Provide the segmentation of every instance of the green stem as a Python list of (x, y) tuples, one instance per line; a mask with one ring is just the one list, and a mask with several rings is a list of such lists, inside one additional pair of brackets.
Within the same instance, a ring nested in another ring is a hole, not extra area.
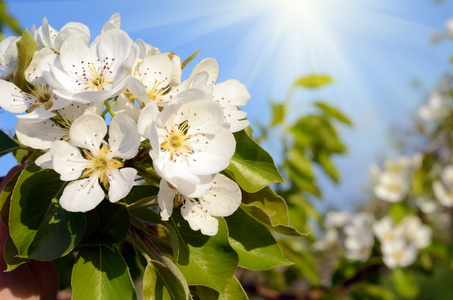
[[(113, 118), (115, 115), (115, 114), (112, 109), (112, 106), (110, 104), (108, 99), (104, 101), (104, 105), (106, 106), (107, 110)], [(104, 114), (104, 112), (102, 116), (106, 115)], [(114, 102), (116, 103), (115, 100)]]

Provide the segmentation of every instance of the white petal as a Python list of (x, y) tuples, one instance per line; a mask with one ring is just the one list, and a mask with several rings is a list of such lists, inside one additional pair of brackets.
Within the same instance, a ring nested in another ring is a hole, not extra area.
[(56, 141), (61, 139), (67, 132), (61, 128), (55, 125), (53, 121), (48, 120), (36, 123), (25, 122), (20, 119), (16, 124), (16, 133), (17, 137), (21, 143), (35, 149), (49, 149), (52, 143)]
[(187, 134), (195, 134), (199, 133), (214, 134), (222, 128), (224, 123), (223, 116), (223, 111), (218, 103), (211, 100), (203, 100), (201, 101), (194, 101), (181, 106), (179, 112), (184, 112), (184, 119), (188, 121), (190, 127)]
[(81, 180), (75, 181), (68, 184), (64, 190), (62, 195), (60, 198), (60, 204), (65, 210), (73, 212), (85, 212), (94, 209), (104, 198), (104, 192), (100, 186), (97, 177), (92, 176), (92, 177)]
[(103, 139), (107, 132), (107, 126), (103, 118), (98, 115), (92, 114), (86, 114), (81, 116), (75, 120), (70, 129), (70, 135), (71, 143), (78, 147), (88, 149), (94, 154), (98, 152), (101, 143)]
[(206, 71), (209, 75), (208, 83), (213, 84), (216, 82), (218, 75), (219, 71), (219, 67), (217, 61), (213, 58), (206, 58), (196, 65), (193, 70), (191, 76), (196, 74), (199, 73)]
[(25, 114), (21, 115), (17, 115), (16, 117), (24, 122), (31, 123), (36, 123), (44, 121), (50, 119), (50, 118), (55, 116), (56, 114), (46, 109), (41, 105), (34, 110), (30, 113)]
[(195, 184), (189, 181), (185, 180), (187, 176), (181, 177), (183, 178), (175, 177), (171, 178), (171, 180), (174, 184), (175, 188), (177, 186), (178, 191), (182, 194), (188, 197), (193, 197), (191, 198), (199, 197), (206, 194), (206, 193), (210, 188), (212, 184), (212, 175), (198, 175), (197, 178), (198, 183)]
[(135, 78), (130, 79), (127, 87), (132, 94), (134, 94), (139, 102), (144, 104), (148, 104), (149, 100), (145, 86), (143, 82), (138, 79), (134, 77)]
[(157, 196), (158, 204), (160, 209), (160, 213), (162, 220), (167, 221), (171, 215), (173, 210), (174, 200), (177, 191), (169, 187), (168, 183), (163, 178), (160, 182), (159, 187), (159, 191)]
[(218, 216), (223, 217), (228, 216), (234, 213), (238, 208), (241, 202), (241, 192), (239, 186), (232, 180), (221, 174), (217, 174), (214, 178), (211, 189), (203, 196), (200, 199), (200, 203), (203, 211), (208, 214), (214, 216)]
[[(132, 40), (127, 33), (118, 28), (114, 28), (109, 30), (102, 34), (96, 47), (97, 51), (97, 54), (100, 59), (108, 58), (110, 59), (114, 58), (116, 63), (121, 63), (127, 59), (130, 55), (133, 44)], [(137, 57), (138, 55), (138, 49), (137, 50)]]
[(47, 152), (40, 156), (35, 160), (35, 164), (41, 168), (44, 169), (52, 169), (52, 157), (50, 151), (47, 151)]
[[(159, 110), (156, 103), (150, 103), (141, 111), (140, 116), (138, 122), (138, 133), (146, 138), (150, 138), (150, 127), (153, 122), (155, 122), (158, 116), (159, 112)], [(158, 140), (156, 140), (156, 146), (160, 146)]]
[(79, 150), (75, 147), (64, 141), (57, 141), (52, 144), (50, 151), (52, 158), (52, 168), (61, 175), (60, 179), (64, 181), (69, 181), (78, 179), (81, 175), (84, 169), (88, 167), (89, 163), (81, 154)]
[(116, 113), (123, 113), (127, 115), (132, 118), (137, 123), (141, 112), (140, 108), (128, 99), (124, 94), (120, 94), (114, 107), (113, 111)]
[(140, 143), (140, 137), (137, 131), (137, 125), (130, 117), (125, 114), (118, 114), (113, 117), (110, 124), (109, 135), (109, 143), (111, 152), (114, 157), (118, 156), (124, 159), (129, 159), (133, 157), (137, 154)]
[(121, 24), (121, 20), (120, 15), (119, 13), (114, 13), (107, 22), (103, 25), (102, 32), (103, 33), (109, 30), (117, 28), (120, 28)]
[[(90, 35), (90, 33), (88, 27), (83, 24), (74, 22), (70, 23), (75, 26), (67, 26), (70, 24), (66, 24), (58, 34), (54, 42), (54, 48), (57, 50), (61, 49), (62, 45), (69, 37), (73, 37), (74, 36), (79, 38), (84, 41), (86, 45), (89, 45)], [(74, 25), (77, 24), (79, 25)]]
[(25, 112), (29, 105), (29, 101), (25, 95), (14, 83), (8, 82), (4, 80), (0, 80), (0, 107), (9, 112), (14, 113), (21, 113)]
[(231, 79), (221, 83), (216, 84), (213, 89), (213, 99), (222, 103), (227, 103), (238, 106), (242, 106), (247, 104), (251, 97), (247, 90), (246, 86), (235, 79)]
[(29, 83), (33, 84), (37, 77), (41, 77), (42, 76), (40, 67), (39, 67), (42, 60), (46, 57), (50, 55), (53, 56), (55, 55), (53, 51), (49, 48), (48, 49), (47, 47), (42, 49), (35, 52), (31, 61), (25, 72), (25, 78)]
[(109, 178), (109, 189), (108, 193), (110, 202), (115, 202), (127, 196), (129, 193), (134, 183), (134, 179), (137, 174), (137, 170), (130, 168), (124, 168), (120, 169), (115, 169), (110, 171), (108, 176)]
[(190, 146), (194, 152), (189, 158), (195, 162), (190, 164), (190, 170), (195, 174), (213, 174), (221, 171), (228, 167), (229, 162), (235, 151), (236, 147), (236, 142), (232, 133), (226, 129), (222, 128), (219, 132), (214, 135), (196, 135), (189, 140), (195, 140)]
[(229, 125), (227, 129), (232, 132), (236, 132), (246, 128), (249, 124), (249, 120), (242, 120), (246, 118), (247, 114), (247, 113), (238, 109), (234, 106), (231, 107), (226, 107), (224, 110), (224, 117), (225, 123)]
[(182, 205), (181, 210), (182, 215), (185, 220), (187, 220), (190, 226), (194, 230), (201, 230), (201, 234), (212, 236), (216, 235), (218, 231), (218, 220), (211, 216), (203, 212), (199, 204), (194, 201), (196, 200), (186, 200), (184, 205)]

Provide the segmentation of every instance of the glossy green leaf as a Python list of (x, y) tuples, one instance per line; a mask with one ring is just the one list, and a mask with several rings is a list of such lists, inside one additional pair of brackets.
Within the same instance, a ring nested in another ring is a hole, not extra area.
[(296, 168), (292, 164), (288, 164), (286, 165), (288, 176), (291, 181), (299, 190), (304, 191), (310, 193), (315, 196), (321, 198), (322, 194), (320, 189), (317, 186), (314, 177), (313, 179), (309, 178), (302, 173)]
[(268, 187), (266, 187), (258, 192), (252, 193), (242, 192), (242, 200), (241, 209), (262, 224), (273, 230), (283, 234), (299, 236), (302, 234), (290, 226), (287, 206), (284, 200)]
[(179, 255), (177, 259), (177, 265), (187, 280), (189, 285), (205, 285), (214, 289), (221, 293), (223, 292), (227, 283), (233, 275), (237, 268), (238, 264), (238, 256), (234, 250), (229, 244), (226, 223), (224, 219), (218, 217), (219, 223), (219, 229), (217, 234), (211, 237), (204, 235), (199, 231), (195, 231), (190, 228), (188, 224), (182, 217), (178, 209), (173, 212), (171, 223), (178, 234), (179, 250)]
[(17, 143), (1, 130), (0, 131), (0, 157), (17, 149), (19, 146)]
[(353, 124), (351, 120), (345, 115), (336, 108), (323, 102), (315, 102), (314, 104), (324, 112), (328, 115), (335, 118), (336, 119), (347, 125), (352, 126)]
[(110, 203), (108, 200), (104, 200), (94, 209), (85, 214), (87, 226), (86, 232), (81, 244), (86, 245), (102, 245), (111, 246), (112, 244), (121, 242), (125, 237), (129, 229), (130, 222), (129, 213), (125, 207), (114, 203)]
[(196, 286), (196, 295), (195, 299), (204, 300), (218, 300), (220, 294), (216, 291), (208, 287), (204, 286)]
[(403, 268), (398, 268), (393, 270), (392, 275), (393, 282), (396, 290), (398, 294), (406, 298), (413, 299), (417, 297), (420, 292), (420, 289), (418, 285), (417, 281), (415, 277), (410, 270), (402, 269)]
[(243, 130), (234, 134), (236, 141), (236, 151), (230, 161), (230, 164), (225, 171), (231, 177), (246, 191), (251, 193), (256, 192), (270, 184), (284, 181), (276, 167), (271, 156), (263, 149)]
[(77, 300), (84, 300), (88, 299), (93, 300), (102, 300), (107, 299), (112, 300), (137, 299), (132, 281), (126, 264), (122, 256), (116, 251), (104, 246), (96, 246), (92, 247), (83, 247), (80, 251), (72, 272), (72, 290), (73, 292), (72, 299)]
[(226, 287), (224, 293), (219, 295), (219, 300), (248, 300), (248, 297), (242, 286), (239, 281), (234, 275), (228, 282)]
[(20, 176), (12, 194), (11, 203), (9, 225), (11, 237), (19, 252), (19, 256), (23, 257), (27, 257), (39, 260), (50, 260), (69, 253), (81, 239), (85, 231), (85, 219), (83, 213), (75, 213), (69, 212), (60, 207), (58, 201), (55, 197), (59, 196), (64, 186), (57, 173), (52, 170), (44, 169), (40, 169), (37, 165), (32, 164), (23, 171)]
[[(19, 169), (17, 169), (17, 172), (6, 184), (1, 192), (0, 197), (0, 212), (1, 218), (4, 224), (8, 227), (9, 225), (9, 216), (10, 208), (12, 193), (13, 191), (19, 176), (21, 174)], [(9, 171), (12, 172), (13, 169)], [(16, 167), (14, 168), (19, 168), (20, 167)], [(6, 180), (6, 176), (4, 180)]]
[(150, 261), (146, 267), (143, 279), (143, 299), (146, 300), (156, 299), (169, 300), (190, 299), (190, 292), (186, 281), (184, 277), (173, 262), (169, 259), (165, 257), (160, 258), (164, 259), (165, 264), (155, 260)]
[(26, 28), (21, 38), (17, 43), (18, 58), (15, 69), (13, 74), (14, 74), (13, 80), (14, 84), (24, 91), (29, 91), (28, 83), (25, 78), (25, 72), (31, 61), (35, 52), (38, 50), (38, 44), (31, 36), (28, 30)]
[(302, 87), (312, 89), (316, 88), (320, 88), (324, 86), (333, 82), (333, 79), (329, 76), (321, 74), (312, 74), (298, 78), (295, 82), (296, 85)]
[(291, 264), (283, 256), (280, 248), (275, 239), (265, 226), (257, 221), (240, 209), (238, 209), (234, 214), (226, 218), (228, 224), (230, 244), (239, 256), (239, 266), (249, 269), (260, 270), (268, 269), (277, 266), (282, 266)]
[(284, 120), (286, 113), (286, 107), (284, 103), (271, 103), (272, 119), (270, 126), (272, 126), (271, 127), (279, 124)]
[(4, 251), (3, 256), (4, 260), (7, 265), (7, 269), (4, 271), (8, 272), (11, 271), (15, 269), (19, 266), (24, 263), (27, 263), (31, 259), (18, 257), (18, 253), (17, 249), (12, 240), (9, 236), (4, 246)]
[(154, 199), (157, 195), (159, 188), (155, 186), (145, 185), (136, 185), (138, 186), (133, 186), (133, 187), (130, 192), (124, 199), (124, 200), (128, 205), (135, 204), (143, 204), (143, 202), (150, 201)]

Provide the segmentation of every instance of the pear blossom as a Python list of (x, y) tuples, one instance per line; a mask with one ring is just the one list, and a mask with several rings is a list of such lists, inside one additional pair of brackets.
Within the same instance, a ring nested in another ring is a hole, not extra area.
[(0, 79), (5, 80), (11, 77), (15, 68), (17, 60), (18, 55), (17, 50), (17, 46), (16, 44), (20, 37), (11, 36), (4, 39), (0, 42)]
[(159, 113), (155, 103), (151, 103), (143, 109), (138, 123), (139, 131), (145, 138), (149, 138), (152, 148), (150, 153), (155, 171), (175, 188), (185, 195), (191, 197), (201, 196), (205, 189), (201, 188), (209, 184), (212, 179), (212, 174), (216, 174), (226, 168), (229, 164), (230, 159), (234, 153), (236, 144), (233, 134), (224, 128), (223, 113), (221, 106), (217, 103), (206, 98), (204, 93), (195, 89), (191, 89), (179, 94)]
[(48, 70), (48, 66), (40, 63), (48, 60), (49, 56), (54, 54), (49, 48), (44, 48), (34, 53), (33, 58), (25, 72), (25, 78), (29, 84), (29, 91), (24, 91), (11, 82), (0, 80), (0, 106), (7, 111), (14, 113), (22, 113), (27, 111), (27, 114), (16, 116), (26, 122), (38, 122), (56, 116), (52, 111), (62, 108), (70, 104), (69, 101), (56, 96), (52, 89), (45, 80), (44, 75)]
[(339, 211), (330, 211), (326, 214), (325, 218), (324, 223), (327, 228), (340, 228), (344, 227), (347, 223), (351, 215), (347, 212)]
[[(77, 211), (84, 212), (95, 208), (104, 198), (104, 192), (99, 182), (107, 189), (110, 202), (115, 202), (125, 197), (132, 188), (137, 171), (133, 168), (125, 167), (122, 160), (131, 159), (137, 154), (140, 141), (135, 122), (124, 114), (119, 114), (112, 118), (110, 125), (108, 143), (101, 146), (103, 139), (107, 132), (107, 127), (102, 117), (95, 114), (85, 114), (75, 120), (69, 131), (71, 144), (65, 141), (57, 141), (52, 144), (50, 151), (52, 158), (53, 169), (60, 174), (60, 180), (71, 181), (65, 188), (60, 198), (60, 203), (63, 208), (69, 211)], [(81, 154), (79, 148), (83, 149)]]
[(90, 40), (90, 32), (89, 28), (85, 25), (81, 23), (75, 22), (70, 22), (64, 25), (59, 31), (50, 26), (46, 17), (44, 17), (42, 21), (41, 26), (36, 30), (34, 25), (30, 31), (31, 36), (37, 41), (38, 45), (38, 49), (48, 48), (55, 52), (59, 51), (64, 41), (71, 36), (75, 36), (79, 38), (84, 41), (87, 46)]
[(406, 178), (402, 175), (388, 172), (384, 172), (380, 174), (374, 187), (374, 192), (377, 197), (382, 200), (390, 202), (398, 202), (402, 200), (407, 194), (409, 190), (409, 185)]
[(426, 120), (431, 121), (440, 121), (444, 119), (450, 113), (451, 105), (449, 99), (437, 91), (433, 91), (430, 96), (427, 104), (420, 107), (419, 112), (420, 117)]
[(169, 93), (173, 98), (177, 93), (193, 87), (196, 78), (201, 79), (206, 77), (200, 77), (200, 75), (205, 74), (207, 75), (206, 81), (201, 83), (212, 86), (212, 99), (220, 104), (224, 113), (225, 127), (232, 132), (237, 132), (247, 127), (249, 123), (246, 119), (246, 112), (240, 110), (236, 107), (246, 105), (250, 98), (250, 96), (245, 85), (235, 79), (231, 79), (220, 83), (216, 83), (219, 72), (219, 67), (217, 61), (213, 58), (208, 58), (203, 60), (195, 66), (189, 78), (183, 82)]
[(381, 243), (389, 243), (401, 238), (402, 236), (402, 232), (396, 229), (394, 226), (393, 222), (389, 216), (387, 216), (373, 224), (373, 231), (374, 233)]
[(413, 215), (412, 216), (408, 216), (403, 219), (398, 225), (398, 229), (402, 231), (405, 241), (412, 244), (417, 248), (420, 249), (427, 247), (431, 242), (432, 233), (432, 229), (428, 226), (423, 224), (417, 216)]
[(234, 213), (238, 208), (241, 202), (241, 192), (239, 186), (232, 180), (221, 174), (216, 174), (213, 179), (209, 189), (204, 195), (196, 198), (186, 196), (182, 194), (162, 178), (160, 185), (160, 189), (158, 195), (158, 202), (161, 212), (162, 220), (168, 220), (172, 212), (174, 206), (181, 205), (181, 213), (183, 217), (194, 231), (200, 230), (202, 234), (212, 236), (217, 234), (218, 230), (218, 221), (215, 217), (225, 217)]
[(348, 259), (355, 260), (366, 261), (371, 254), (371, 250), (374, 244), (374, 239), (371, 227), (372, 226), (373, 216), (367, 213), (362, 212), (352, 217), (349, 224), (345, 226), (344, 230), (345, 236), (344, 244), (346, 251), (346, 256)]
[(147, 56), (136, 66), (134, 73), (134, 79), (131, 80), (128, 86), (129, 91), (136, 96), (139, 103), (145, 105), (149, 102), (155, 102), (160, 105), (164, 104), (170, 101), (172, 97), (168, 92), (174, 86), (179, 84), (181, 79), (181, 59), (172, 53), (158, 53), (156, 54)]
[(76, 36), (72, 36), (66, 39), (60, 50), (60, 55), (54, 55), (54, 59), (53, 63), (49, 64), (50, 72), (45, 74), (48, 84), (54, 88), (54, 93), (58, 96), (65, 99), (86, 103), (96, 101), (103, 101), (109, 98), (119, 95), (126, 87), (130, 79), (130, 75), (138, 57), (139, 49), (125, 32), (119, 29), (115, 28), (104, 32), (99, 38), (88, 47), (82, 39)]
[(314, 249), (318, 251), (325, 251), (337, 245), (340, 241), (339, 242), (338, 232), (336, 229), (332, 228), (328, 228), (322, 238), (316, 240), (316, 241), (313, 245)]
[(381, 248), (383, 255), (383, 261), (386, 266), (392, 269), (398, 267), (405, 267), (410, 265), (416, 260), (417, 256), (417, 250), (414, 245), (406, 243), (402, 240), (398, 240), (390, 243), (384, 243)]

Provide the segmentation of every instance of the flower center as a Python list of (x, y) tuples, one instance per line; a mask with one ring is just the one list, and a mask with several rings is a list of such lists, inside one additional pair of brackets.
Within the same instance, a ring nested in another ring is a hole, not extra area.
[(167, 130), (166, 140), (160, 144), (162, 150), (170, 151), (171, 160), (182, 155), (187, 154), (191, 152), (190, 148), (187, 145), (187, 140), (192, 136), (187, 134), (189, 127), (187, 120), (178, 125), (174, 125), (170, 131)]
[(38, 85), (34, 86), (33, 90), (28, 95), (30, 99), (32, 104), (28, 110), (29, 113), (33, 111), (35, 109), (42, 105), (45, 109), (50, 110), (53, 105), (53, 101), (55, 97), (51, 87), (47, 85), (42, 85), (40, 82)]
[(400, 188), (399, 184), (395, 183), (392, 183), (388, 185), (389, 192), (390, 191), (396, 193), (400, 190)]
[(108, 183), (109, 181), (108, 175), (109, 177), (109, 171), (115, 169), (123, 167), (124, 165), (122, 162), (114, 159), (108, 155), (109, 151), (109, 145), (103, 145), (103, 146), (97, 155), (95, 155), (88, 151), (85, 151), (86, 158), (90, 163), (90, 165), (81, 176), (85, 177), (89, 177), (93, 175), (97, 176), (101, 181), (106, 189), (110, 188)]
[(85, 90), (90, 90), (94, 91), (95, 90), (99, 91), (104, 90), (104, 86), (106, 85), (113, 84), (113, 82), (112, 81), (108, 81), (104, 73), (104, 70), (108, 69), (106, 65), (105, 64), (102, 68), (100, 67), (95, 68), (93, 63), (88, 63), (88, 69), (91, 75), (89, 80), (86, 76), (86, 73), (83, 74), (87, 82), (87, 87), (86, 85)]
[(404, 257), (404, 253), (401, 250), (397, 250), (399, 251), (395, 251), (393, 254), (393, 257), (395, 261), (400, 262), (402, 261)]

